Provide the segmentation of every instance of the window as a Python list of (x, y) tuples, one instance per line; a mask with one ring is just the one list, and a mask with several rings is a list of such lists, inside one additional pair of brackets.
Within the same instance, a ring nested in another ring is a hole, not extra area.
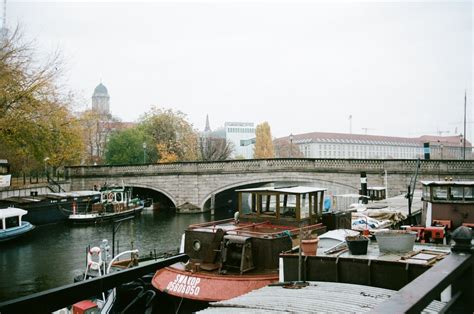
[(299, 197), (301, 197), (300, 202), (300, 217), (301, 219), (310, 217), (309, 202), (308, 194), (303, 194)]
[(19, 225), (19, 217), (17, 216), (13, 217), (9, 217), (5, 219), (5, 224), (7, 229), (9, 228), (18, 227)]
[(474, 187), (464, 187), (464, 199), (467, 201), (474, 201)]
[(447, 200), (448, 189), (447, 186), (434, 186), (433, 189), (433, 199), (436, 200)]
[(463, 187), (458, 186), (454, 186), (450, 188), (450, 199), (453, 200), (462, 200), (463, 198)]

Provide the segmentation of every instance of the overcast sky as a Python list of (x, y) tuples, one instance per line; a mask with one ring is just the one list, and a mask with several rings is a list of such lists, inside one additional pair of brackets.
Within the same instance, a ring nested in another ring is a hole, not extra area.
[(227, 121), (269, 122), (274, 137), (310, 132), (350, 132), (349, 115), (352, 115), (352, 133), (398, 136), (416, 136), (444, 131), (443, 135), (461, 134), (463, 123), (464, 91), (467, 90), (469, 121), (472, 121), (473, 24), (473, 1), (405, 1), (376, 3), (372, 1), (309, 2), (281, 1), (159, 1), (139, 3), (123, 2), (22, 2), (9, 0), (7, 6), (7, 23), (10, 28), (20, 24), (26, 37), (34, 40), (41, 54), (60, 50), (66, 62), (65, 85), (83, 100), (84, 106), (90, 106), (93, 90), (100, 81), (109, 89), (112, 114), (125, 121), (135, 121), (153, 105), (183, 111), (195, 128), (202, 130), (208, 113), (213, 130)]

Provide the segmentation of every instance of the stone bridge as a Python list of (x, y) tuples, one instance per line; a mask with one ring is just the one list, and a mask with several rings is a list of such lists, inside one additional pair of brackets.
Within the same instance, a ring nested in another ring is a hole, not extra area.
[[(261, 159), (259, 160), (236, 160), (216, 162), (188, 162), (156, 164), (110, 166), (75, 166), (66, 168), (66, 175), (71, 184), (71, 190), (90, 190), (94, 185), (111, 184), (121, 184), (158, 193), (167, 198), (172, 206), (179, 206), (187, 202), (205, 211), (214, 206), (215, 197), (226, 191), (231, 191), (239, 187), (256, 186), (268, 183), (285, 184), (303, 184), (327, 188), (332, 194), (357, 193), (360, 186), (360, 172), (367, 172), (368, 186), (387, 186), (388, 196), (406, 193), (408, 184), (415, 173), (417, 160), (378, 160), (356, 159)], [(448, 177), (454, 180), (474, 180), (474, 160), (422, 160), (417, 180), (442, 180)]]

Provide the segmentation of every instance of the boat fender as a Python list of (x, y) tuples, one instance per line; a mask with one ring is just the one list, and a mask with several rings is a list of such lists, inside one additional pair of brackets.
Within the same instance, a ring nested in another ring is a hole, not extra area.
[[(101, 249), (98, 247), (92, 247), (89, 251), (87, 255), (87, 261), (89, 268), (93, 269), (94, 270), (98, 270), (102, 264), (102, 262)], [(97, 261), (96, 261), (92, 258), (95, 256), (97, 256)]]

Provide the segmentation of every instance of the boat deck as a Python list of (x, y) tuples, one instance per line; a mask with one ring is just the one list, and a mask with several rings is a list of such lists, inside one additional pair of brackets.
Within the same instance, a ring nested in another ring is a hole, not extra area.
[[(210, 307), (197, 313), (301, 313), (313, 313), (317, 312), (328, 313), (362, 313), (371, 311), (379, 304), (388, 299), (398, 291), (393, 290), (373, 287), (362, 285), (328, 282), (312, 281), (308, 286), (297, 289), (293, 286), (268, 286), (229, 300), (211, 303)], [(446, 303), (438, 301), (434, 301), (424, 311), (438, 313)]]
[[(387, 208), (393, 210), (398, 211), (408, 216), (408, 200), (403, 193), (397, 196), (388, 198), (383, 200), (375, 201), (370, 201), (367, 205), (367, 209), (374, 209)], [(422, 210), (422, 200), (421, 202), (422, 190), (415, 190), (414, 192), (412, 204), (412, 214), (416, 214)]]

